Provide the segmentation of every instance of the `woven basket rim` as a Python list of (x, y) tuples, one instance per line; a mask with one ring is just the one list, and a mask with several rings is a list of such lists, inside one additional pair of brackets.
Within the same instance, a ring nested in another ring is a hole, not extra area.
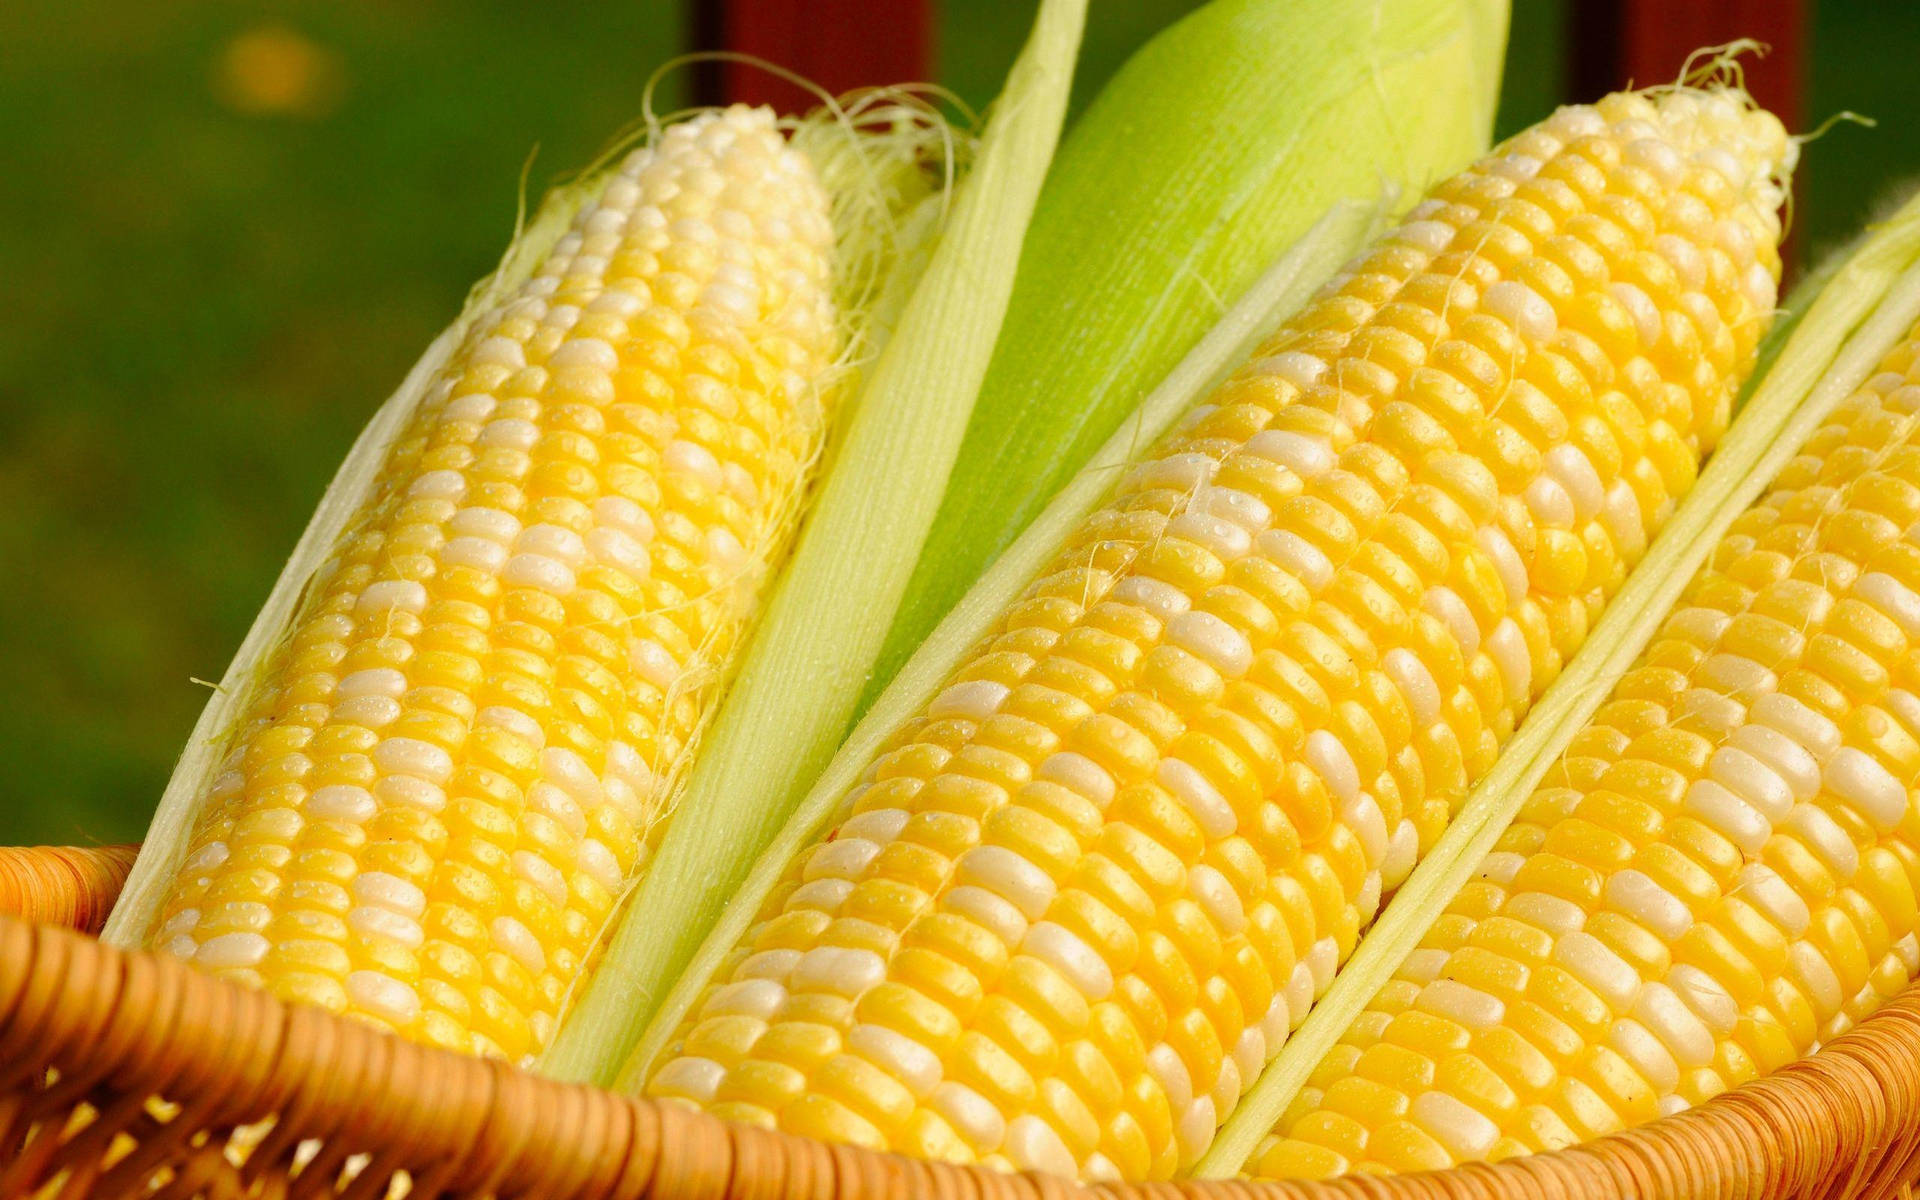
[[(1079, 1185), (1052, 1178), (914, 1160), (730, 1124), (677, 1106), (548, 1080), (502, 1064), (414, 1045), (375, 1029), (209, 977), (163, 954), (119, 951), (57, 924), (97, 924), (131, 859), (130, 848), (0, 848), (0, 909), (13, 891), (34, 901), (25, 917), (0, 912), (0, 1196), (28, 1194), (65, 1172), (70, 1195), (124, 1195), (158, 1166), (174, 1176), (168, 1195), (223, 1195), (267, 1180), (295, 1195), (335, 1195), (326, 1179), (353, 1155), (371, 1155), (361, 1180), (407, 1170), (416, 1195), (641, 1196), (678, 1200), (900, 1200), (910, 1197), (1057, 1200), (1082, 1191), (1111, 1200), (1318, 1200), (1361, 1196), (1393, 1200), (1643, 1197), (1649, 1200), (1766, 1197), (1875, 1197), (1893, 1194), (1920, 1174), (1920, 984), (1818, 1053), (1689, 1111), (1565, 1150), (1426, 1174), (1302, 1183), (1201, 1182)], [(241, 1168), (220, 1155), (230, 1130), (272, 1117), (276, 1125)], [(110, 1132), (130, 1133), (138, 1148), (109, 1168)], [(146, 1101), (156, 1095), (183, 1106), (169, 1122), (155, 1120)], [(319, 1141), (319, 1157), (295, 1171), (300, 1141)], [(88, 1126), (71, 1119), (89, 1103), (99, 1113)]]

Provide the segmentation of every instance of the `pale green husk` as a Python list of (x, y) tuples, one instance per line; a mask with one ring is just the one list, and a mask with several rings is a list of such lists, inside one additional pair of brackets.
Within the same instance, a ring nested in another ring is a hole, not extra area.
[(1029, 42), (1016, 62), (921, 276), (860, 392), (798, 541), (744, 657), (737, 680), (704, 738), (676, 810), (588, 986), (540, 1064), (560, 1078), (606, 1083), (618, 1069), (662, 996), (745, 875), (754, 854), (777, 829), (841, 740), (931, 524), (1007, 309), (1023, 239), (1061, 129), (1087, 0), (1043, 0)]
[(1561, 676), (1555, 681), (1434, 848), (1406, 880), (1313, 1010), (1241, 1102), (1193, 1173), (1202, 1178), (1236, 1175), (1302, 1088), (1320, 1060), (1340, 1039), (1483, 861), (1536, 785), (1639, 654), (1723, 534), (1842, 400), (1853, 392), (1920, 318), (1920, 199), (1909, 203), (1861, 245), (1823, 287), (1761, 376), (1750, 382), (1743, 408), (1695, 484)]
[(1150, 40), (1108, 83), (1068, 136), (1040, 199), (1006, 322), (942, 507), (866, 693), (869, 702), (941, 616), (1257, 276), (1336, 201), (1397, 185), (1408, 202), (1484, 150), (1490, 134), (1508, 20), (1507, 0), (1215, 0)]
[(648, 1070), (731, 948), (736, 944), (793, 858), (822, 832), (861, 773), (893, 731), (922, 708), (1056, 552), (1069, 534), (1110, 494), (1122, 469), (1159, 438), (1351, 255), (1384, 219), (1391, 196), (1371, 205), (1348, 202), (1335, 206), (1275, 262), (1162, 382), (946, 616), (872, 706), (744, 879), (663, 1001), (617, 1077), (617, 1088), (638, 1091)]

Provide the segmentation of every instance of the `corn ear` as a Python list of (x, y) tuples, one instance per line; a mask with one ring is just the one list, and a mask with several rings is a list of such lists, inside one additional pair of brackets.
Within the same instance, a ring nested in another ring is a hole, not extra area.
[(1384, 216), (1389, 200), (1369, 206), (1347, 201), (1335, 206), (1270, 268), (1114, 434), (1086, 466), (973, 586), (903, 667), (865, 715), (758, 860), (669, 991), (621, 1069), (614, 1087), (627, 1092), (641, 1089), (648, 1066), (655, 1061), (794, 857), (818, 836), (844, 795), (901, 724), (926, 705), (1073, 531), (1111, 493), (1119, 475), (1145, 445), (1153, 444), (1269, 330), (1304, 303), (1315, 287), (1356, 250)]
[(546, 1045), (661, 820), (795, 523), (804, 487), (889, 275), (914, 261), (898, 240), (938, 182), (927, 152), (954, 139), (926, 110), (875, 94), (784, 129), (771, 112), (738, 106), (649, 129), (643, 143), (557, 192), (354, 448), (177, 769), (109, 938), (151, 943), (213, 972), (439, 1045), (523, 1060)]

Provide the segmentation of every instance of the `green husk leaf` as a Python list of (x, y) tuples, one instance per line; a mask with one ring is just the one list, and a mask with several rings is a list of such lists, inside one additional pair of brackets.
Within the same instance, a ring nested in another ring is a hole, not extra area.
[(1850, 256), (1812, 302), (1764, 373), (1751, 381), (1739, 415), (1687, 495), (1562, 675), (1555, 681), (1434, 848), (1406, 880), (1311, 1013), (1241, 1102), (1193, 1173), (1202, 1179), (1236, 1175), (1289, 1106), (1320, 1061), (1358, 1017), (1474, 873), (1533, 789), (1638, 656), (1725, 532), (1841, 401), (1867, 378), (1878, 362), (1920, 320), (1920, 201), (1910, 202)]
[(1373, 196), (1386, 181), (1411, 198), (1485, 149), (1490, 133), (1508, 17), (1506, 0), (1214, 0), (1151, 40), (1112, 78), (1068, 136), (1041, 196), (1005, 325), (941, 510), (862, 703), (871, 701), (930, 628), (1254, 278), (1339, 198)]
[(1348, 201), (1336, 205), (1272, 265), (1146, 399), (940, 623), (875, 702), (745, 878), (662, 1003), (620, 1073), (616, 1088), (639, 1091), (646, 1072), (795, 856), (820, 833), (887, 738), (931, 698), (1083, 520), (1107, 498), (1123, 468), (1160, 439), (1176, 420), (1239, 363), (1380, 227), (1392, 205), (1391, 192), (1372, 205)]
[(1007, 307), (1021, 246), (1062, 125), (1087, 0), (1043, 0), (1029, 42), (1016, 62), (925, 268), (861, 390), (791, 559), (774, 590), (730, 693), (705, 735), (677, 808), (588, 986), (541, 1062), (542, 1069), (561, 1078), (606, 1083), (622, 1063), (653, 1010), (751, 865), (751, 856), (777, 829), (841, 740), (914, 566), (957, 453)]

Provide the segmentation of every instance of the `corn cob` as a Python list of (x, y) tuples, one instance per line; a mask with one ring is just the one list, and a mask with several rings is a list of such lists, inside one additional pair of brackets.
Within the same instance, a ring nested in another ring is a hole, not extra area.
[(1920, 630), (1920, 563), (1910, 533), (1920, 512), (1920, 332), (1913, 329), (1726, 535), (1642, 657), (1531, 797), (1482, 868), (1316, 1074), (1253, 1164), (1258, 1174), (1288, 1176), (1437, 1167), (1552, 1148), (1684, 1109), (1812, 1051), (1904, 987), (1920, 967), (1920, 829), (1910, 797), (1920, 777), (1920, 705), (1909, 678), (1911, 640)]
[(1167, 1176), (1194, 1160), (1416, 858), (1574, 647), (1711, 447), (1773, 304), (1784, 132), (1735, 92), (1672, 91), (1566, 110), (1444, 186), (1272, 340), (1124, 482), (954, 678), (846, 797), (833, 833), (799, 857), (656, 1066), (647, 1089), (745, 1122), (929, 1156), (1098, 1178)]
[(218, 974), (377, 1023), (428, 1043), (520, 1059), (539, 1049), (643, 851), (643, 836), (698, 725), (782, 535), (824, 427), (823, 385), (841, 346), (830, 199), (808, 158), (783, 138), (770, 111), (738, 107), (676, 124), (628, 157), (515, 295), (474, 327), (388, 453), (377, 484), (313, 584), (299, 619), (263, 672), (220, 774), (207, 787), (188, 855), (158, 916), (153, 942)]

